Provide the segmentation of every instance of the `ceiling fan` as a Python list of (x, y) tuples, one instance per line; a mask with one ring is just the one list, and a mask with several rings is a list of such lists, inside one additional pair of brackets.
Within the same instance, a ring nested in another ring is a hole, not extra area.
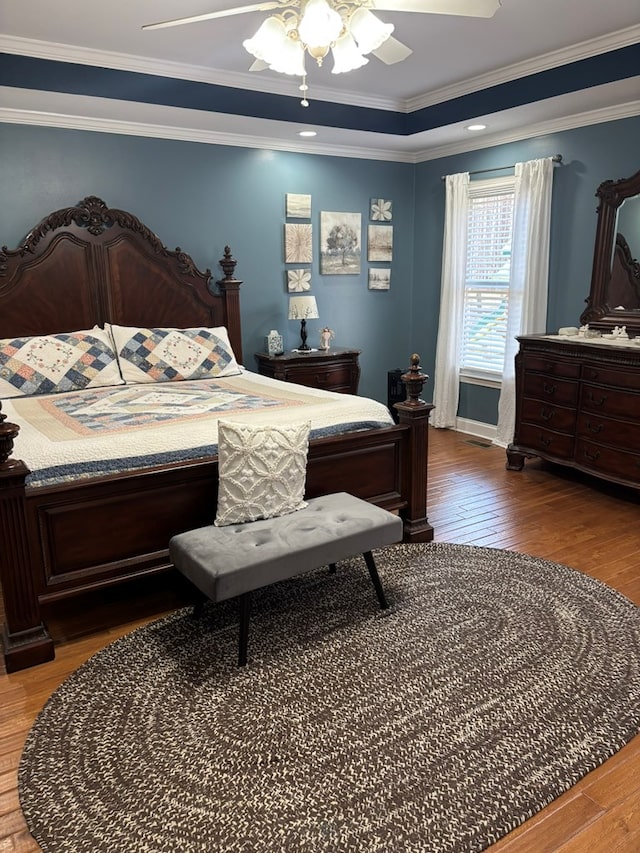
[(143, 25), (143, 31), (167, 28), (260, 11), (274, 11), (262, 24), (253, 37), (243, 41), (243, 47), (257, 59), (249, 69), (255, 71), (269, 69), (302, 77), (303, 106), (307, 106), (305, 56), (309, 54), (320, 66), (331, 49), (334, 61), (333, 73), (341, 73), (359, 68), (368, 62), (367, 54), (371, 53), (388, 66), (406, 59), (412, 52), (411, 48), (391, 36), (394, 26), (383, 22), (372, 11), (406, 12), (490, 18), (501, 5), (501, 0), (264, 0), (262, 2), (222, 9), (203, 14)]

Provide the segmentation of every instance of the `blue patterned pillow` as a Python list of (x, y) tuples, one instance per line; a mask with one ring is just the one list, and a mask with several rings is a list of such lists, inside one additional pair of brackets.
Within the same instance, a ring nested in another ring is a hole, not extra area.
[(91, 330), (0, 340), (0, 399), (26, 395), (46, 394), (81, 390), (85, 388), (123, 384), (111, 339), (108, 333), (96, 326)]
[(225, 327), (183, 329), (123, 327), (112, 324), (111, 329), (123, 379), (128, 383), (154, 382), (223, 377), (241, 373), (237, 363)]

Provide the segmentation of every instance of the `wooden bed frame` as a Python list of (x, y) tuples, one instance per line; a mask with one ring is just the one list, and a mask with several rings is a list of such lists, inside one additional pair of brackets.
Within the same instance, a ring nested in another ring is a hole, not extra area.
[[(10, 672), (54, 658), (54, 642), (42, 620), (41, 606), (87, 591), (171, 569), (167, 542), (173, 534), (212, 522), (217, 491), (217, 458), (165, 465), (146, 470), (39, 488), (24, 485), (29, 471), (23, 462), (12, 457), (13, 443), (19, 431), (0, 410), (0, 577), (4, 598), (5, 620), (3, 635), (6, 669)], [(47, 334), (84, 329), (107, 322), (132, 326), (226, 326), (239, 364), (243, 359), (239, 302), (240, 281), (234, 278), (236, 262), (227, 246), (221, 264), (225, 276), (214, 286), (210, 271), (199, 272), (190, 256), (178, 248), (171, 252), (134, 214), (110, 208), (98, 197), (87, 197), (78, 205), (53, 212), (40, 222), (16, 250), (0, 250), (0, 338)], [(344, 490), (402, 515), (405, 541), (430, 541), (434, 535), (426, 514), (427, 429), (431, 406), (419, 398), (426, 377), (421, 373), (417, 355), (406, 375), (407, 401), (398, 405), (399, 425), (312, 440), (308, 460), (307, 497)]]

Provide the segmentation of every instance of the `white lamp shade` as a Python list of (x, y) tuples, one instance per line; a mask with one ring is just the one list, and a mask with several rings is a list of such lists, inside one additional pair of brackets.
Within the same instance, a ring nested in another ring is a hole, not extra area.
[(357, 69), (368, 63), (369, 60), (360, 53), (353, 38), (347, 31), (341, 38), (337, 40), (332, 49), (332, 53), (334, 60), (334, 66), (332, 70), (334, 74), (342, 73)]
[(358, 46), (360, 53), (366, 54), (380, 47), (389, 37), (394, 29), (394, 24), (386, 24), (381, 21), (369, 10), (361, 7), (354, 12), (349, 21), (349, 29)]
[(338, 38), (343, 26), (342, 17), (324, 0), (308, 0), (298, 28), (299, 37), (304, 44), (310, 47), (328, 46)]
[(304, 51), (303, 45), (299, 42), (287, 37), (283, 43), (279, 46), (277, 55), (269, 63), (269, 68), (275, 71), (286, 74), (300, 76), (305, 76)]
[(293, 320), (297, 320), (318, 319), (319, 317), (316, 300), (314, 296), (294, 296), (290, 297), (288, 319)]
[(243, 41), (243, 47), (256, 58), (270, 64), (277, 59), (283, 48), (290, 40), (287, 35), (284, 23), (272, 15), (264, 21), (252, 38)]

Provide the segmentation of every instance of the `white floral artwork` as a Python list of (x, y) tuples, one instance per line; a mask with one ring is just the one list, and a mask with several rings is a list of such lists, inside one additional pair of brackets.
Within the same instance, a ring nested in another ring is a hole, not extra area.
[(311, 218), (311, 195), (305, 194), (301, 194), (287, 193), (285, 205), (286, 207), (286, 216), (290, 218)]
[(311, 274), (310, 270), (301, 269), (287, 270), (287, 283), (289, 292), (301, 292), (310, 290), (311, 284)]
[(377, 261), (390, 262), (392, 259), (393, 235), (393, 225), (368, 225), (368, 261)]
[(391, 270), (388, 268), (370, 268), (368, 274), (368, 290), (390, 290), (390, 280)]
[(376, 221), (390, 221), (392, 218), (392, 201), (379, 198), (370, 199), (370, 219)]
[(290, 224), (288, 223), (284, 225), (284, 247), (285, 263), (312, 263), (312, 224)]

